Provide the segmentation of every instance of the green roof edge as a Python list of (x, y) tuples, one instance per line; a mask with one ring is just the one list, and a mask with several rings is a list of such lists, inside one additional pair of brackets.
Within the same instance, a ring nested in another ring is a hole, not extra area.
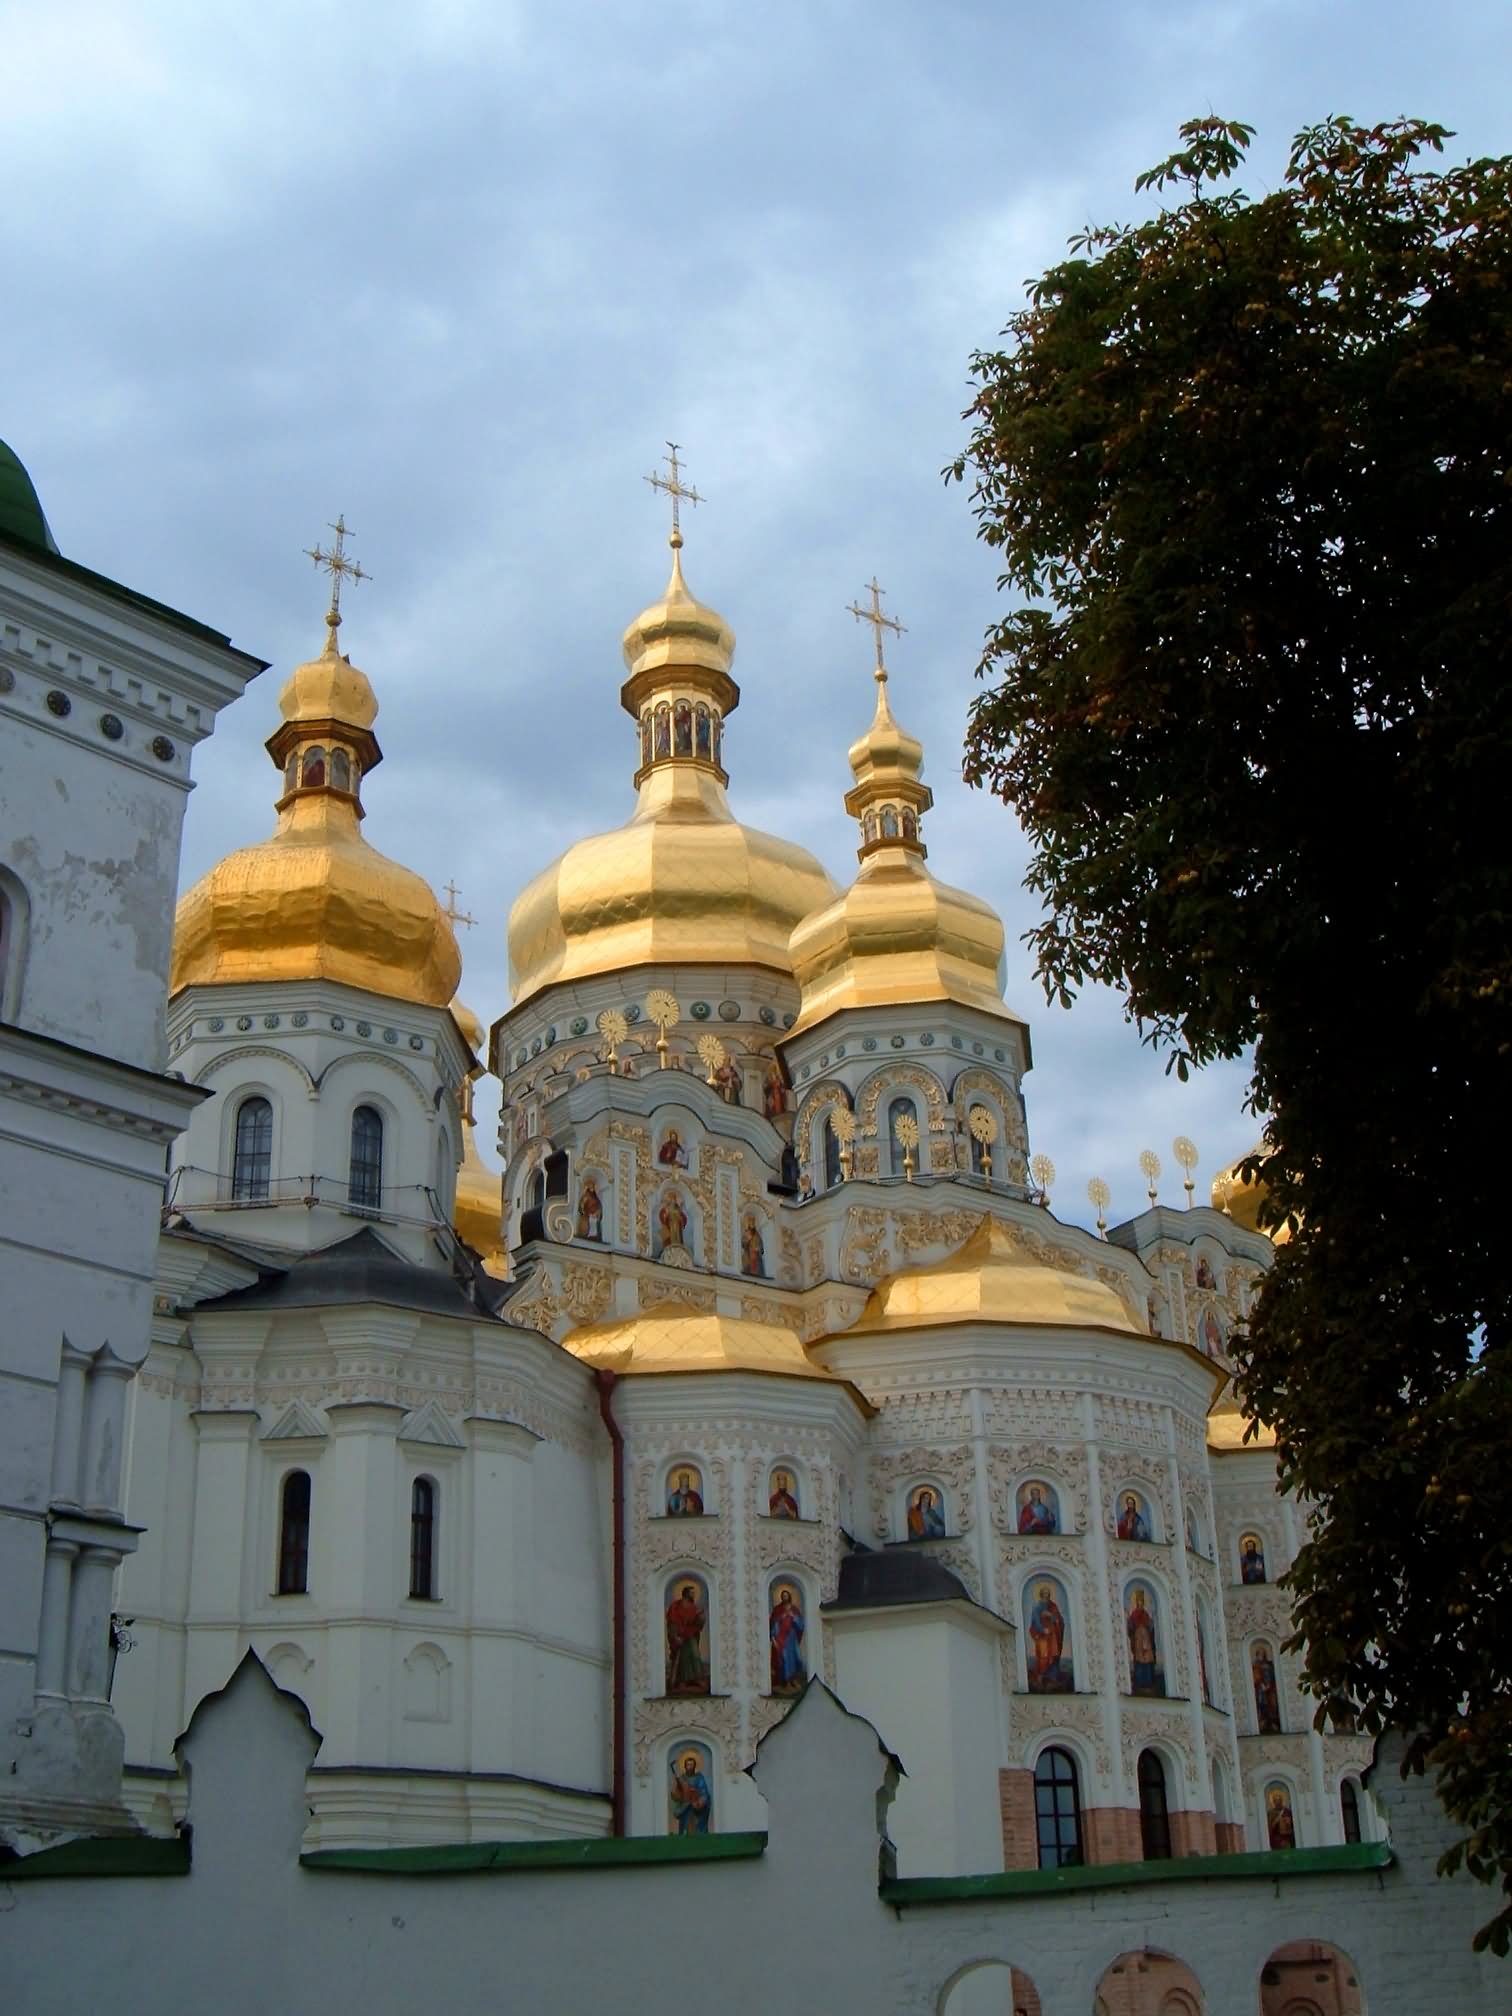
[(366, 1850), (348, 1849), (316, 1850), (300, 1855), (301, 1866), (312, 1871), (384, 1875), (505, 1874), (546, 1870), (597, 1869), (660, 1864), (674, 1865), (758, 1858), (766, 1852), (767, 1833), (754, 1831), (688, 1836), (642, 1837), (597, 1837), (561, 1840), (468, 1843)]
[(883, 1902), (898, 1907), (1150, 1885), (1201, 1881), (1315, 1876), (1380, 1871), (1393, 1865), (1395, 1858), (1388, 1843), (1374, 1842), (1311, 1848), (1194, 1856), (1168, 1860), (1012, 1871), (974, 1876), (893, 1878), (882, 1881)]
[(21, 1857), (0, 1860), (0, 1883), (31, 1879), (115, 1877), (157, 1877), (188, 1876), (191, 1864), (190, 1843), (186, 1836), (165, 1837), (124, 1835), (115, 1837), (79, 1838)]

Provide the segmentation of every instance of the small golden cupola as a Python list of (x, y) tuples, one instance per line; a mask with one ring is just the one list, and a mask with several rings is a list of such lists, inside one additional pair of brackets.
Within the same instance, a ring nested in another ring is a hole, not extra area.
[(860, 873), (847, 891), (800, 922), (789, 947), (802, 998), (792, 1038), (844, 1009), (948, 1000), (1006, 1020), (1019, 1021), (1003, 1000), (999, 976), (1004, 940), (1002, 922), (983, 899), (939, 882), (928, 870), (920, 823), (934, 801), (922, 779), (923, 745), (898, 724), (890, 704), (881, 633), (903, 627), (881, 611), (881, 588), (872, 580), (869, 609), (850, 604), (851, 613), (874, 626), (876, 706), (872, 724), (848, 751), (854, 785), (843, 802), (860, 827)]
[(250, 982), (330, 980), (407, 1002), (441, 1007), (452, 999), (460, 974), (460, 956), (450, 922), (424, 879), (370, 847), (360, 832), (362, 780), (382, 759), (373, 726), (379, 707), (366, 675), (338, 650), (340, 581), (365, 576), (342, 551), (346, 528), (338, 518), (335, 552), (312, 551), (333, 573), (333, 590), (324, 649), (318, 657), (296, 668), (280, 693), (281, 724), (265, 745), (282, 778), (277, 828), (266, 840), (226, 856), (181, 899), (176, 914), (170, 988)]
[[(460, 1098), (463, 1154), (458, 1170), (452, 1223), (459, 1237), (482, 1258), (486, 1272), (501, 1280), (508, 1278), (507, 1252), (502, 1227), (502, 1178), (485, 1164), (477, 1147), (474, 1096), (475, 1079), (485, 1074), (485, 1067), (479, 1062), (463, 1082)], [(451, 1014), (469, 1048), (477, 1057), (484, 1051), (485, 1033), (478, 1017), (459, 997), (451, 1002)]]
[(790, 969), (788, 943), (794, 924), (836, 892), (830, 877), (806, 849), (738, 823), (725, 796), (724, 725), (741, 697), (730, 671), (736, 639), (724, 617), (692, 596), (683, 577), (678, 502), (697, 495), (682, 484), (674, 450), (671, 477), (650, 479), (673, 497), (672, 569), (665, 592), (627, 627), (622, 644), (627, 673), (619, 701), (637, 726), (636, 806), (625, 826), (579, 841), (525, 887), (512, 908), (508, 929), (512, 992), (516, 1006), (553, 982), (662, 962)]

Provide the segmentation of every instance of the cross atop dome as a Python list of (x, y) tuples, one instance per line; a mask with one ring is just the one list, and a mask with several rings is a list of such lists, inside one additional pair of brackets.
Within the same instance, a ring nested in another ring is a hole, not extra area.
[(319, 545), (303, 550), (317, 569), (323, 568), (331, 574), (331, 599), (326, 618), (327, 628), (326, 651), (332, 655), (336, 650), (336, 634), (341, 622), (340, 599), (343, 580), (349, 579), (355, 582), (371, 579), (371, 575), (353, 558), (348, 557), (345, 551), (345, 540), (351, 530), (344, 525), (344, 513), (339, 513), (337, 521), (329, 521), (329, 528), (337, 535), (333, 548), (328, 552)]
[(672, 526), (669, 543), (675, 550), (682, 546), (679, 509), (681, 500), (695, 505), (707, 500), (694, 487), (685, 485), (681, 482), (682, 466), (679, 460), (680, 444), (669, 440), (666, 445), (669, 452), (662, 458), (668, 465), (670, 474), (664, 477), (658, 471), (643, 477), (653, 488), (666, 493), (671, 500)]
[(906, 628), (901, 622), (882, 613), (881, 598), (884, 593), (874, 576), (865, 588), (871, 599), (870, 609), (864, 609), (854, 602), (845, 606), (856, 619), (873, 626), (875, 641), (875, 662), (874, 677), (881, 685), (886, 682), (888, 675), (884, 657), (884, 631), (889, 630), (900, 636), (906, 633)]

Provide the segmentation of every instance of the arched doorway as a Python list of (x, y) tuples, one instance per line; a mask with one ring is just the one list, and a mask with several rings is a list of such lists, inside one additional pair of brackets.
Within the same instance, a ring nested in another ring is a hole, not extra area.
[(1147, 1949), (1122, 1953), (1103, 1973), (1095, 1994), (1092, 2016), (1206, 2016), (1206, 2006), (1199, 1984), (1189, 1968), (1173, 1956)]
[(1000, 1960), (985, 1960), (971, 1963), (956, 1972), (943, 1990), (938, 2005), (939, 2016), (1042, 2016), (1041, 2004), (1033, 1983), (1023, 1971)]
[(1357, 1970), (1349, 1957), (1327, 1942), (1292, 1941), (1276, 1949), (1260, 1973), (1259, 2016), (1365, 2016), (1365, 2004)]

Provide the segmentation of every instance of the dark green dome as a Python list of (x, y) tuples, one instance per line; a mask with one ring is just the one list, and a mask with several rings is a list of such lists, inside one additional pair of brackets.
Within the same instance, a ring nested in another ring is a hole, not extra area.
[(0, 533), (55, 555), (59, 550), (48, 525), (35, 489), (24, 466), (8, 445), (0, 440)]

